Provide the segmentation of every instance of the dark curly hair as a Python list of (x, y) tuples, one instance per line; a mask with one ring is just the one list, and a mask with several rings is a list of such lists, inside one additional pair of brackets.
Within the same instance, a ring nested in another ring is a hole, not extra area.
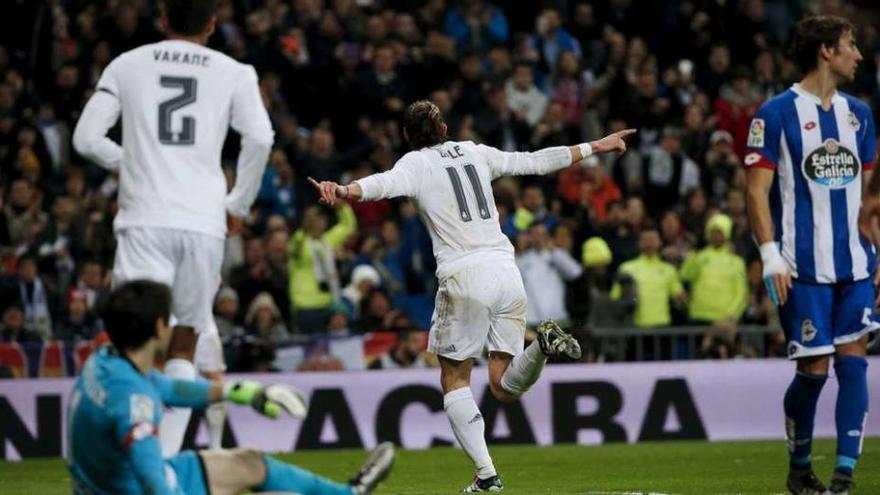
[(847, 32), (852, 32), (854, 36), (857, 28), (847, 19), (841, 17), (828, 15), (821, 15), (801, 19), (794, 27), (789, 46), (788, 52), (802, 72), (806, 74), (817, 67), (819, 50), (823, 45), (829, 48), (837, 47), (841, 36)]
[(407, 140), (413, 149), (418, 149), (442, 143), (446, 138), (445, 127), (443, 117), (438, 107), (433, 103), (427, 100), (420, 100), (409, 105), (404, 112), (403, 125)]
[(192, 36), (201, 34), (206, 28), (211, 20), (215, 16), (216, 6), (216, 0), (164, 0), (164, 13), (168, 21), (168, 27), (171, 32), (175, 34), (187, 36)]

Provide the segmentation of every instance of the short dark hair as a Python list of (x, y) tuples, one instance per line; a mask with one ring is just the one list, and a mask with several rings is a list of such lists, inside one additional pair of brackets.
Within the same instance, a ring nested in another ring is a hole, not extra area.
[(136, 280), (126, 283), (113, 290), (102, 309), (102, 317), (113, 346), (122, 351), (138, 349), (155, 336), (156, 329), (156, 323), (160, 318), (167, 323), (170, 315), (171, 303), (171, 291), (168, 286), (160, 283), (146, 280)]
[(789, 55), (805, 75), (817, 67), (819, 50), (823, 45), (829, 48), (833, 48), (837, 46), (842, 35), (847, 32), (855, 34), (856, 30), (854, 25), (846, 19), (838, 16), (822, 15), (804, 18), (798, 21), (794, 27), (789, 46)]
[(418, 149), (442, 143), (446, 137), (443, 128), (444, 121), (440, 110), (435, 104), (427, 100), (419, 100), (409, 105), (404, 112), (403, 121), (403, 125), (407, 140), (413, 149)]
[(168, 25), (168, 29), (175, 34), (190, 36), (201, 34), (206, 28), (211, 20), (215, 16), (216, 8), (216, 0), (164, 0), (164, 13), (167, 19)]

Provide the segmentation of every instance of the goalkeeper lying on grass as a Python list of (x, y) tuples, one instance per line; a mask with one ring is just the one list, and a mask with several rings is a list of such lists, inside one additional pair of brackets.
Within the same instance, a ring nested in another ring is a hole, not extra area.
[(251, 449), (185, 451), (164, 461), (156, 434), (164, 406), (200, 408), (221, 400), (251, 405), (260, 413), (275, 418), (283, 411), (300, 418), (305, 415), (307, 406), (301, 394), (290, 386), (266, 385), (247, 381), (223, 385), (219, 382), (171, 380), (152, 368), (157, 351), (166, 348), (171, 331), (167, 324), (171, 305), (171, 293), (167, 286), (149, 281), (132, 281), (116, 289), (109, 298), (103, 316), (112, 344), (101, 349), (87, 361), (76, 383), (70, 400), (67, 455), (75, 494), (157, 494), (222, 495), (253, 491), (294, 492), (306, 495), (366, 494), (371, 492), (390, 471), (395, 456), (391, 443), (381, 444), (371, 454), (361, 469), (348, 484), (340, 484)]

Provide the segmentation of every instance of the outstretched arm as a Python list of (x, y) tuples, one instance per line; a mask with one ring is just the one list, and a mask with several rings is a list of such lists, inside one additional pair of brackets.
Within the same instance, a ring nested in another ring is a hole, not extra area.
[[(626, 151), (625, 137), (635, 133), (636, 129), (626, 129), (611, 134), (599, 140), (568, 147), (557, 147), (547, 148), (531, 153), (508, 153), (486, 146), (480, 145), (480, 150), (486, 153), (495, 176), (512, 175), (546, 174), (569, 166), (580, 161), (589, 155), (614, 151), (621, 153)], [(416, 187), (417, 179), (412, 176), (414, 170), (400, 163), (391, 170), (380, 174), (375, 174), (345, 186), (331, 181), (318, 182), (309, 177), (310, 182), (320, 194), (320, 203), (334, 205), (337, 199), (353, 200), (368, 199), (379, 199), (412, 195)], [(365, 181), (370, 187), (370, 192), (366, 193), (359, 181)]]
[(625, 137), (635, 133), (636, 129), (625, 129), (611, 134), (599, 140), (567, 147), (562, 146), (546, 148), (533, 152), (505, 152), (486, 145), (478, 145), (478, 149), (486, 159), (492, 171), (493, 178), (508, 175), (543, 175), (558, 171), (580, 161), (589, 155), (614, 151), (621, 153), (626, 151)]

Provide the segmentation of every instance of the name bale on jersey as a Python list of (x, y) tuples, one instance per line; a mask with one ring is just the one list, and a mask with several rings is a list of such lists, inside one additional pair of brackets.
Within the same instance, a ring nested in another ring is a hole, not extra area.
[(816, 183), (827, 187), (836, 189), (845, 187), (854, 181), (861, 172), (861, 164), (857, 155), (834, 139), (827, 139), (821, 147), (817, 148), (808, 154), (803, 161), (802, 172), (806, 178)]

